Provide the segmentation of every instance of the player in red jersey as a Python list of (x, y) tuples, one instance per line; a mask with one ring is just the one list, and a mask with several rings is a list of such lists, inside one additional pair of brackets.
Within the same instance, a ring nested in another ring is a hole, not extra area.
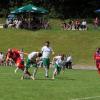
[[(22, 60), (23, 59), (21, 59), (19, 51), (16, 49), (8, 49), (8, 51), (6, 61), (9, 60), (13, 60), (15, 62), (17, 69), (15, 71), (19, 69), (21, 69), (23, 72), (25, 67)], [(29, 72), (27, 71), (24, 73), (27, 74), (31, 77), (30, 78), (34, 79), (33, 78)]]
[(8, 49), (8, 51), (6, 61), (11, 60), (13, 60), (15, 63), (18, 69), (24, 70), (24, 64), (23, 66), (22, 61), (20, 55), (18, 51), (14, 49)]
[(98, 70), (99, 75), (100, 73), (100, 48), (97, 48), (97, 49), (94, 55), (94, 59), (96, 62), (96, 66)]

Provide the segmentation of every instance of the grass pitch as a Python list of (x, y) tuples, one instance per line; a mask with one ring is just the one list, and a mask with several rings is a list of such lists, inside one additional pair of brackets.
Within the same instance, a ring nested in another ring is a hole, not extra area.
[[(20, 79), (22, 73), (19, 70), (17, 74), (14, 74), (14, 69), (16, 68), (10, 67), (1, 67), (0, 65), (0, 100), (88, 100), (100, 100), (100, 75), (98, 75), (97, 71), (89, 70), (67, 70), (63, 73), (61, 72), (59, 76), (57, 76), (55, 80), (47, 79), (44, 78), (44, 71), (43, 69), (39, 69), (37, 75), (37, 79), (33, 81), (34, 80), (29, 79), (21, 80)], [(50, 78), (52, 74), (52, 69), (50, 69)], [(30, 71), (32, 72), (32, 67)]]
[(55, 54), (56, 55), (60, 53), (71, 54), (73, 58), (74, 64), (79, 64), (92, 65), (94, 64), (93, 59), (93, 53), (95, 52), (96, 48), (100, 46), (100, 41), (99, 36), (100, 38), (100, 34), (99, 30), (95, 30), (81, 31), (66, 31), (59, 29), (60, 30), (56, 29), (46, 30), (30, 31), (26, 30), (8, 29), (0, 29), (0, 51), (2, 51), (6, 52), (8, 48), (17, 48), (19, 49), (24, 48), (25, 51), (29, 53), (33, 51), (40, 51), (42, 46), (43, 46), (44, 42), (48, 40), (51, 42), (51, 46), (54, 50)]

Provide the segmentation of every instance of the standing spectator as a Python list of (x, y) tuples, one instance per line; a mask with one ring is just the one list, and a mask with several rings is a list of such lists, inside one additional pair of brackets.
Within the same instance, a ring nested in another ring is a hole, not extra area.
[(4, 57), (3, 52), (0, 52), (0, 65), (3, 65), (4, 61)]
[(75, 23), (72, 19), (71, 28), (73, 30), (75, 30)]
[(75, 29), (78, 30), (79, 30), (80, 26), (80, 20), (78, 18), (75, 22)]
[(69, 55), (66, 57), (65, 66), (66, 68), (71, 69), (72, 69), (72, 57), (73, 56)]
[(48, 78), (48, 72), (50, 64), (50, 57), (51, 53), (54, 53), (51, 47), (50, 46), (50, 42), (48, 41), (46, 41), (44, 46), (42, 47), (41, 51), (42, 53), (43, 65), (45, 68), (45, 77)]
[(87, 24), (86, 20), (83, 20), (81, 24), (82, 31), (83, 30), (87, 30)]
[(97, 16), (94, 20), (94, 27), (97, 28), (99, 24), (99, 20)]

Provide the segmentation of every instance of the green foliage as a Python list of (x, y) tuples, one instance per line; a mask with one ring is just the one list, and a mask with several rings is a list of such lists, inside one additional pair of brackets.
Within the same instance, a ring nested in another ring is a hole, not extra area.
[(8, 10), (12, 7), (15, 8), (16, 6), (19, 7), (23, 5), (28, 5), (26, 4), (32, 3), (38, 6), (41, 6), (45, 8), (49, 9), (49, 11), (51, 11), (49, 15), (52, 17), (59, 18), (57, 17), (62, 18), (76, 18), (78, 17), (85, 18), (98, 16), (99, 15), (94, 13), (94, 12), (96, 9), (100, 9), (99, 8), (100, 1), (98, 0), (80, 0), (82, 1), (76, 0), (3, 0), (3, 1), (1, 0), (0, 3), (0, 8), (2, 9), (6, 9), (8, 13), (10, 11)]

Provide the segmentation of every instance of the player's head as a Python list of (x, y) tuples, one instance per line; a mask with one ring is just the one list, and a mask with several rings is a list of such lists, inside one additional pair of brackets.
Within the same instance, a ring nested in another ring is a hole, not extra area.
[(65, 55), (63, 54), (61, 54), (61, 60), (64, 60)]
[(48, 48), (50, 44), (50, 42), (48, 41), (46, 41), (45, 44)]
[(22, 53), (24, 51), (22, 47), (20, 50)]
[(10, 47), (8, 50), (9, 53), (13, 51), (12, 50)]
[(97, 48), (96, 52), (97, 51), (99, 54), (100, 52), (100, 48)]
[(39, 52), (37, 55), (39, 57), (43, 56), (41, 55), (43, 54)]

